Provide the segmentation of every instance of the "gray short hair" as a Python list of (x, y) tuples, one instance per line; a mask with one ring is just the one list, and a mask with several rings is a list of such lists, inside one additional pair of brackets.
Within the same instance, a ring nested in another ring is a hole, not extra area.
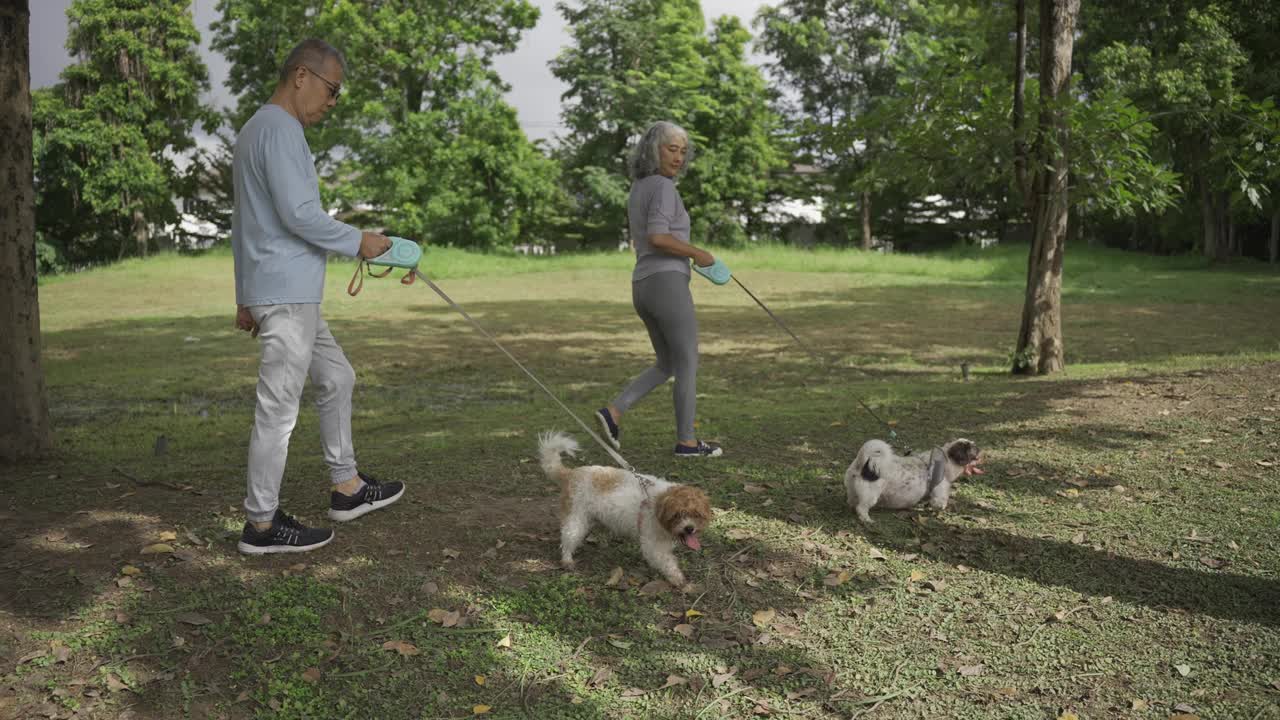
[(694, 147), (688, 132), (678, 125), (665, 121), (659, 121), (652, 124), (643, 134), (633, 149), (630, 158), (629, 167), (632, 179), (637, 180), (658, 173), (660, 168), (660, 146), (674, 136), (682, 136), (688, 144), (688, 155), (678, 174), (682, 176), (694, 157)]
[(348, 67), (342, 53), (327, 42), (317, 38), (307, 38), (294, 47), (284, 61), (280, 73), (279, 82), (286, 83), (298, 67), (306, 67), (314, 72), (318, 72), (323, 66), (326, 60), (332, 58), (337, 60), (343, 71), (344, 77), (348, 72)]

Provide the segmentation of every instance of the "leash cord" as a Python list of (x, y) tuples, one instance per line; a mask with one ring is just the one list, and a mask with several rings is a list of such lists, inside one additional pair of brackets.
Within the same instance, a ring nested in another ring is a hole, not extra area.
[(635, 469), (617, 452), (593, 431), (544, 384), (495, 338), (489, 333), (439, 287), (418, 269), (411, 270), (409, 275), (419, 277), (453, 309), (463, 316), (475, 329), (488, 339), (518, 367), (561, 408), (577, 422), (581, 428), (599, 444), (622, 468), (634, 473)]
[[(820, 364), (831, 365), (808, 346), (776, 315), (749, 289), (744, 285), (735, 273), (732, 278), (739, 287), (766, 312), (773, 321), (787, 333), (796, 343), (802, 349)], [(871, 408), (859, 396), (853, 395), (856, 402), (872, 417), (888, 429), (891, 439), (899, 434), (890, 423), (885, 420)]]

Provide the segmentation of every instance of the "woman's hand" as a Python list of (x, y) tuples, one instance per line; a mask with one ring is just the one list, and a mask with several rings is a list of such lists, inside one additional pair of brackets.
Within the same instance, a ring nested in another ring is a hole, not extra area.
[(715, 260), (714, 256), (710, 253), (704, 250), (698, 249), (694, 255), (692, 256), (695, 263), (700, 267), (708, 267), (714, 264)]

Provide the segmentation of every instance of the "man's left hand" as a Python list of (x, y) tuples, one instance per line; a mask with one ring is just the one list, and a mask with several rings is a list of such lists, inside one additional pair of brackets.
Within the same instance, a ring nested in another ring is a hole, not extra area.
[(250, 332), (252, 338), (256, 338), (259, 333), (259, 328), (247, 306), (239, 305), (237, 308), (237, 312), (235, 324), (238, 329)]

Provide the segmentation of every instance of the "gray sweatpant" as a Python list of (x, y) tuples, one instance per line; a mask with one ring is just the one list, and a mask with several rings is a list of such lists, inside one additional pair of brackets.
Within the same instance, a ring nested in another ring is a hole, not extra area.
[(619, 411), (624, 412), (655, 388), (674, 375), (673, 397), (676, 419), (677, 441), (695, 441), (694, 424), (696, 405), (696, 379), (698, 364), (698, 333), (696, 316), (689, 286), (690, 276), (677, 272), (658, 272), (632, 284), (633, 306), (647, 328), (656, 356), (656, 363), (633, 379), (612, 403)]
[(318, 303), (251, 306), (249, 310), (258, 325), (261, 350), (255, 419), (249, 443), (247, 496), (244, 505), (249, 521), (264, 522), (271, 520), (278, 506), (279, 491), (287, 457), (289, 440), (297, 420), (303, 387), (309, 375), (315, 387), (323, 454), (334, 484), (342, 483), (357, 475), (351, 430), (352, 398), (355, 376), (352, 368), (321, 315)]

